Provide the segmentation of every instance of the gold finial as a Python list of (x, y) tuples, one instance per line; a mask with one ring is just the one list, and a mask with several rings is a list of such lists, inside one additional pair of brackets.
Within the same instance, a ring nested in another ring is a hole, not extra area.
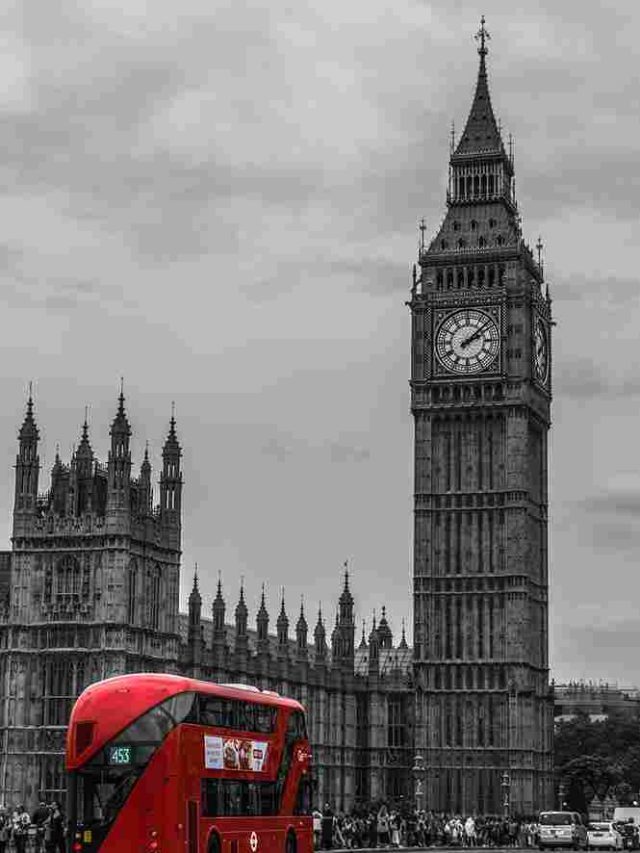
[(489, 32), (485, 29), (485, 18), (482, 14), (481, 21), (481, 25), (479, 31), (475, 34), (475, 39), (480, 42), (480, 47), (478, 48), (478, 52), (482, 57), (486, 56), (488, 51), (486, 47), (486, 41), (490, 40), (490, 36)]

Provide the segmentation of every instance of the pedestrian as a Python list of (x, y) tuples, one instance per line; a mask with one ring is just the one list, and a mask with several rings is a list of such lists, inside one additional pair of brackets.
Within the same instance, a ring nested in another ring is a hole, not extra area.
[(11, 832), (11, 819), (8, 811), (3, 805), (0, 809), (0, 853), (5, 853), (8, 844), (10, 840)]
[(50, 810), (44, 801), (41, 801), (31, 816), (31, 823), (35, 828), (35, 838), (34, 847), (35, 853), (42, 853), (44, 840), (45, 824), (49, 816)]
[(30, 816), (23, 805), (18, 805), (14, 810), (12, 816), (12, 835), (16, 853), (25, 853), (29, 828), (31, 824)]
[(51, 805), (48, 821), (45, 831), (45, 845), (49, 845), (46, 849), (48, 853), (65, 853), (65, 818), (59, 803), (54, 801)]
[(322, 849), (329, 850), (333, 849), (333, 837), (334, 815), (329, 803), (326, 803), (322, 813), (321, 830), (321, 843)]

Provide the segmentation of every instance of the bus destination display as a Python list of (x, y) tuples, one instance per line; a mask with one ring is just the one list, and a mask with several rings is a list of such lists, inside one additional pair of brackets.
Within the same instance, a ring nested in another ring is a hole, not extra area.
[(133, 763), (133, 747), (129, 745), (121, 745), (119, 746), (111, 746), (107, 748), (107, 764), (112, 765), (129, 765)]

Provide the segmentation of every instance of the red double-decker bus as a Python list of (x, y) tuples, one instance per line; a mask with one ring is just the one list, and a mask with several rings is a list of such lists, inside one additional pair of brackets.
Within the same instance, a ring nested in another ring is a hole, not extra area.
[(115, 677), (89, 686), (81, 695), (72, 710), (67, 737), (68, 807), (70, 826), (70, 850), (74, 853), (280, 853), (312, 853), (310, 751), (303, 708), (298, 702), (244, 685), (219, 685), (178, 676), (158, 674), (135, 674)]

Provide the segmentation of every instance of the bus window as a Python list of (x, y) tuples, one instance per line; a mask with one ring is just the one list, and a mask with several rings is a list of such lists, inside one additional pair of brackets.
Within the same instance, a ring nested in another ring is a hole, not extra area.
[(272, 816), (279, 813), (279, 803), (276, 794), (276, 785), (272, 782), (252, 782), (244, 780), (214, 779), (202, 779), (202, 804), (201, 809), (203, 817), (260, 816)]
[(307, 737), (305, 721), (304, 715), (299, 711), (294, 710), (289, 715), (287, 726), (287, 738), (292, 740), (303, 739)]
[(265, 705), (255, 705), (255, 731), (259, 733), (271, 733), (275, 730), (276, 713), (276, 709)]

